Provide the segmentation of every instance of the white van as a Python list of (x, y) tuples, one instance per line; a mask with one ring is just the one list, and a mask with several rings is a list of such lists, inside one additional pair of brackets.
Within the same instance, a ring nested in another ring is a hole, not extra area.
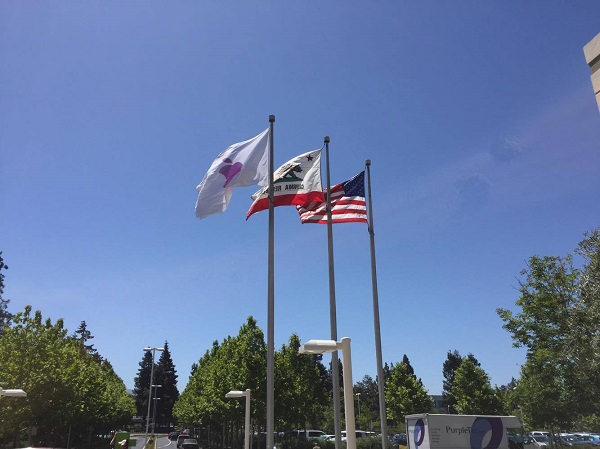
[[(355, 433), (357, 440), (358, 438), (371, 437), (375, 437), (377, 436), (375, 432), (366, 431), (362, 430), (356, 430)], [(347, 432), (342, 430), (341, 435), (341, 439), (342, 441), (346, 441), (347, 437)]]
[(327, 434), (321, 430), (314, 430), (296, 430), (285, 432), (286, 436), (290, 436), (302, 439), (319, 439), (325, 436)]

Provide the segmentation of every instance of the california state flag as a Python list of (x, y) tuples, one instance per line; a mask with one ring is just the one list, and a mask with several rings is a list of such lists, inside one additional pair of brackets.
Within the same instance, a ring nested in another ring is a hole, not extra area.
[[(280, 206), (297, 205), (305, 205), (313, 201), (323, 201), (320, 166), (321, 150), (319, 149), (302, 154), (287, 162), (277, 169), (273, 174), (274, 202), (274, 207)], [(247, 216), (247, 220), (252, 214), (269, 208), (268, 186), (262, 188), (251, 197), (254, 201), (249, 210)]]

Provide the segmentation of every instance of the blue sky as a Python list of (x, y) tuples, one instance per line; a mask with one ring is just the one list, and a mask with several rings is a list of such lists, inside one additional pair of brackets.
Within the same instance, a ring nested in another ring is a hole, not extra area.
[[(474, 354), (495, 385), (505, 384), (518, 375), (525, 352), (514, 347), (494, 309), (515, 307), (519, 273), (531, 255), (566, 255), (598, 223), (600, 119), (582, 49), (600, 30), (597, 1), (566, 2), (392, 1), (370, 2), (185, 1), (175, 2), (5, 2), (0, 3), (0, 247), (7, 265), (5, 295), (14, 313), (30, 304), (52, 320), (62, 317), (71, 332), (84, 320), (95, 337), (93, 342), (131, 389), (145, 346), (161, 346), (167, 339), (183, 389), (192, 366), (214, 342), (235, 334), (251, 314), (267, 332), (267, 212), (245, 219), (254, 187), (236, 189), (227, 212), (199, 221), (194, 217), (196, 187), (215, 157), (230, 144), (248, 139), (268, 127), (268, 114), (275, 114), (275, 166), (321, 145), (329, 135), (332, 184), (354, 177), (371, 160), (383, 360), (395, 364), (406, 354), (431, 394), (442, 392), (442, 365), (449, 350)], [(300, 224), (294, 208), (280, 207), (275, 216), (275, 349), (296, 332), (301, 340), (330, 338), (326, 226)], [(376, 373), (368, 234), (364, 223), (334, 226), (338, 336), (352, 338), (354, 381)]]

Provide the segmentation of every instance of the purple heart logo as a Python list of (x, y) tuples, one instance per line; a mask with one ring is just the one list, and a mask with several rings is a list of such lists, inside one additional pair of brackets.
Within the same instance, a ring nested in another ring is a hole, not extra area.
[(224, 161), (230, 165), (225, 165), (219, 169), (219, 173), (225, 176), (226, 181), (223, 187), (227, 187), (228, 185), (233, 179), (243, 168), (243, 164), (239, 162), (233, 163), (228, 157)]

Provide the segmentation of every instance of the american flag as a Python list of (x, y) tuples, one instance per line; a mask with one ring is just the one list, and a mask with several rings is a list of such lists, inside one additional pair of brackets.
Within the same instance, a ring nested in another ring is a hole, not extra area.
[[(367, 222), (364, 182), (364, 170), (349, 180), (336, 185), (331, 188), (332, 223), (361, 222)], [(300, 217), (301, 223), (310, 223), (327, 224), (327, 219), (326, 202), (312, 202), (305, 206), (297, 206)], [(323, 193), (326, 194), (326, 188)]]

